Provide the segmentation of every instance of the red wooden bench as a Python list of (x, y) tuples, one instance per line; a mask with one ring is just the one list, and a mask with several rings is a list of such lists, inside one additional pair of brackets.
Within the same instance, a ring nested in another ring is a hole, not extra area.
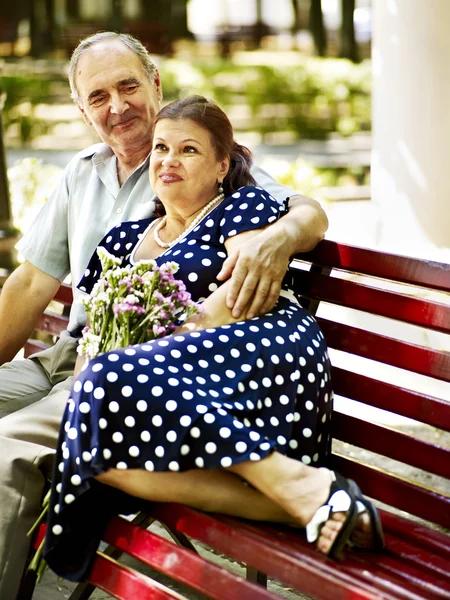
[[(383, 553), (349, 550), (341, 563), (327, 559), (306, 542), (302, 534), (276, 526), (256, 524), (218, 515), (210, 515), (176, 504), (145, 504), (133, 524), (118, 516), (111, 521), (104, 538), (111, 547), (98, 556), (88, 582), (77, 587), (71, 599), (87, 598), (96, 585), (117, 598), (190, 598), (188, 591), (181, 594), (117, 562), (115, 557), (124, 552), (209, 598), (235, 600), (280, 598), (266, 589), (267, 577), (281, 581), (285, 585), (320, 600), (362, 599), (407, 600), (450, 598), (450, 518), (450, 265), (408, 258), (324, 241), (311, 253), (296, 257), (291, 269), (301, 299), (317, 316), (332, 351), (334, 389), (337, 397), (334, 414), (334, 463), (340, 472), (355, 479), (365, 494), (380, 502), (387, 547)], [(197, 554), (193, 544), (199, 542), (245, 566), (246, 578), (231, 573)], [(378, 423), (371, 412), (375, 407), (415, 421), (413, 426)], [(38, 327), (57, 335), (66, 320), (44, 314)], [(145, 529), (153, 519), (163, 524), (172, 537), (173, 543)], [(342, 403), (341, 398), (357, 401), (360, 410)], [(437, 338), (437, 348), (428, 347), (429, 336)], [(69, 302), (63, 287), (57, 297)], [(27, 344), (26, 352), (36, 349), (35, 343)]]

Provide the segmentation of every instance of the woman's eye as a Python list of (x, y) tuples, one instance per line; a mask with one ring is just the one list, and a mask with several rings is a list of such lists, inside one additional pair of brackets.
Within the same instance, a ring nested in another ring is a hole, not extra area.
[(163, 144), (159, 143), (154, 146), (154, 150), (162, 151), (166, 150), (166, 146)]
[(187, 146), (184, 148), (184, 152), (187, 153), (195, 153), (197, 152), (196, 148), (195, 148), (191, 146)]

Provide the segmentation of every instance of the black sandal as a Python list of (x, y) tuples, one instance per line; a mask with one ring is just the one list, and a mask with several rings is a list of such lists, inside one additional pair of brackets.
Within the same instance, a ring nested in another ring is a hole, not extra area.
[(361, 549), (372, 550), (377, 552), (382, 551), (385, 547), (384, 535), (381, 520), (377, 508), (374, 503), (363, 496), (359, 488), (355, 482), (351, 482), (354, 484), (354, 492), (356, 499), (358, 516), (366, 511), (369, 517), (372, 533), (372, 544), (366, 545), (359, 544), (350, 539), (350, 545), (356, 548)]
[(306, 534), (308, 542), (312, 543), (316, 541), (319, 537), (321, 529), (333, 513), (341, 512), (346, 514), (344, 522), (329, 550), (327, 556), (336, 559), (342, 559), (342, 552), (349, 540), (358, 516), (358, 512), (356, 494), (359, 490), (354, 482), (346, 479), (337, 473), (332, 471), (334, 479), (331, 484), (329, 496), (325, 504), (318, 509), (311, 520), (306, 527)]

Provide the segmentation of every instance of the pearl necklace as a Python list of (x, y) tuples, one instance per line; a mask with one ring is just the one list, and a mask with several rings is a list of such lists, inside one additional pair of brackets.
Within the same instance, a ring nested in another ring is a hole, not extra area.
[(160, 239), (159, 234), (160, 229), (165, 225), (167, 218), (165, 215), (157, 225), (153, 227), (153, 236), (155, 241), (160, 247), (165, 248), (169, 248), (176, 244), (196, 226), (212, 208), (216, 204), (224, 199), (224, 194), (220, 193), (209, 202), (204, 207), (200, 212), (194, 219), (187, 228), (185, 228), (182, 232), (177, 238), (170, 242), (164, 242)]

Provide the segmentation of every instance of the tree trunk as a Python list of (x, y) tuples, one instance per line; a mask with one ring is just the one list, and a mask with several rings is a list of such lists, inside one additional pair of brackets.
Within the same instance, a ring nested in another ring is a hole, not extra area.
[(188, 30), (187, 21), (187, 4), (188, 0), (172, 0), (171, 5), (171, 21), (172, 25), (171, 32), (171, 40), (177, 40), (183, 38), (193, 38), (192, 33)]
[(355, 37), (354, 20), (355, 0), (341, 0), (342, 12), (341, 41), (340, 54), (341, 58), (347, 58), (354, 62), (358, 62), (358, 54), (356, 41)]
[(294, 21), (291, 30), (292, 35), (296, 35), (297, 34), (301, 27), (300, 12), (298, 2), (298, 0), (291, 0), (291, 3), (294, 15)]
[(123, 27), (123, 11), (122, 0), (112, 0), (112, 8), (111, 17), (109, 21), (109, 26), (111, 30), (116, 31), (120, 33)]
[(17, 240), (18, 231), (13, 226), (9, 191), (3, 135), (2, 114), (5, 96), (0, 88), (0, 287), (5, 279), (12, 271), (16, 265), (16, 254), (14, 247)]
[(310, 30), (312, 34), (316, 50), (317, 55), (321, 56), (325, 56), (326, 52), (327, 42), (322, 9), (321, 0), (311, 0), (310, 11)]

